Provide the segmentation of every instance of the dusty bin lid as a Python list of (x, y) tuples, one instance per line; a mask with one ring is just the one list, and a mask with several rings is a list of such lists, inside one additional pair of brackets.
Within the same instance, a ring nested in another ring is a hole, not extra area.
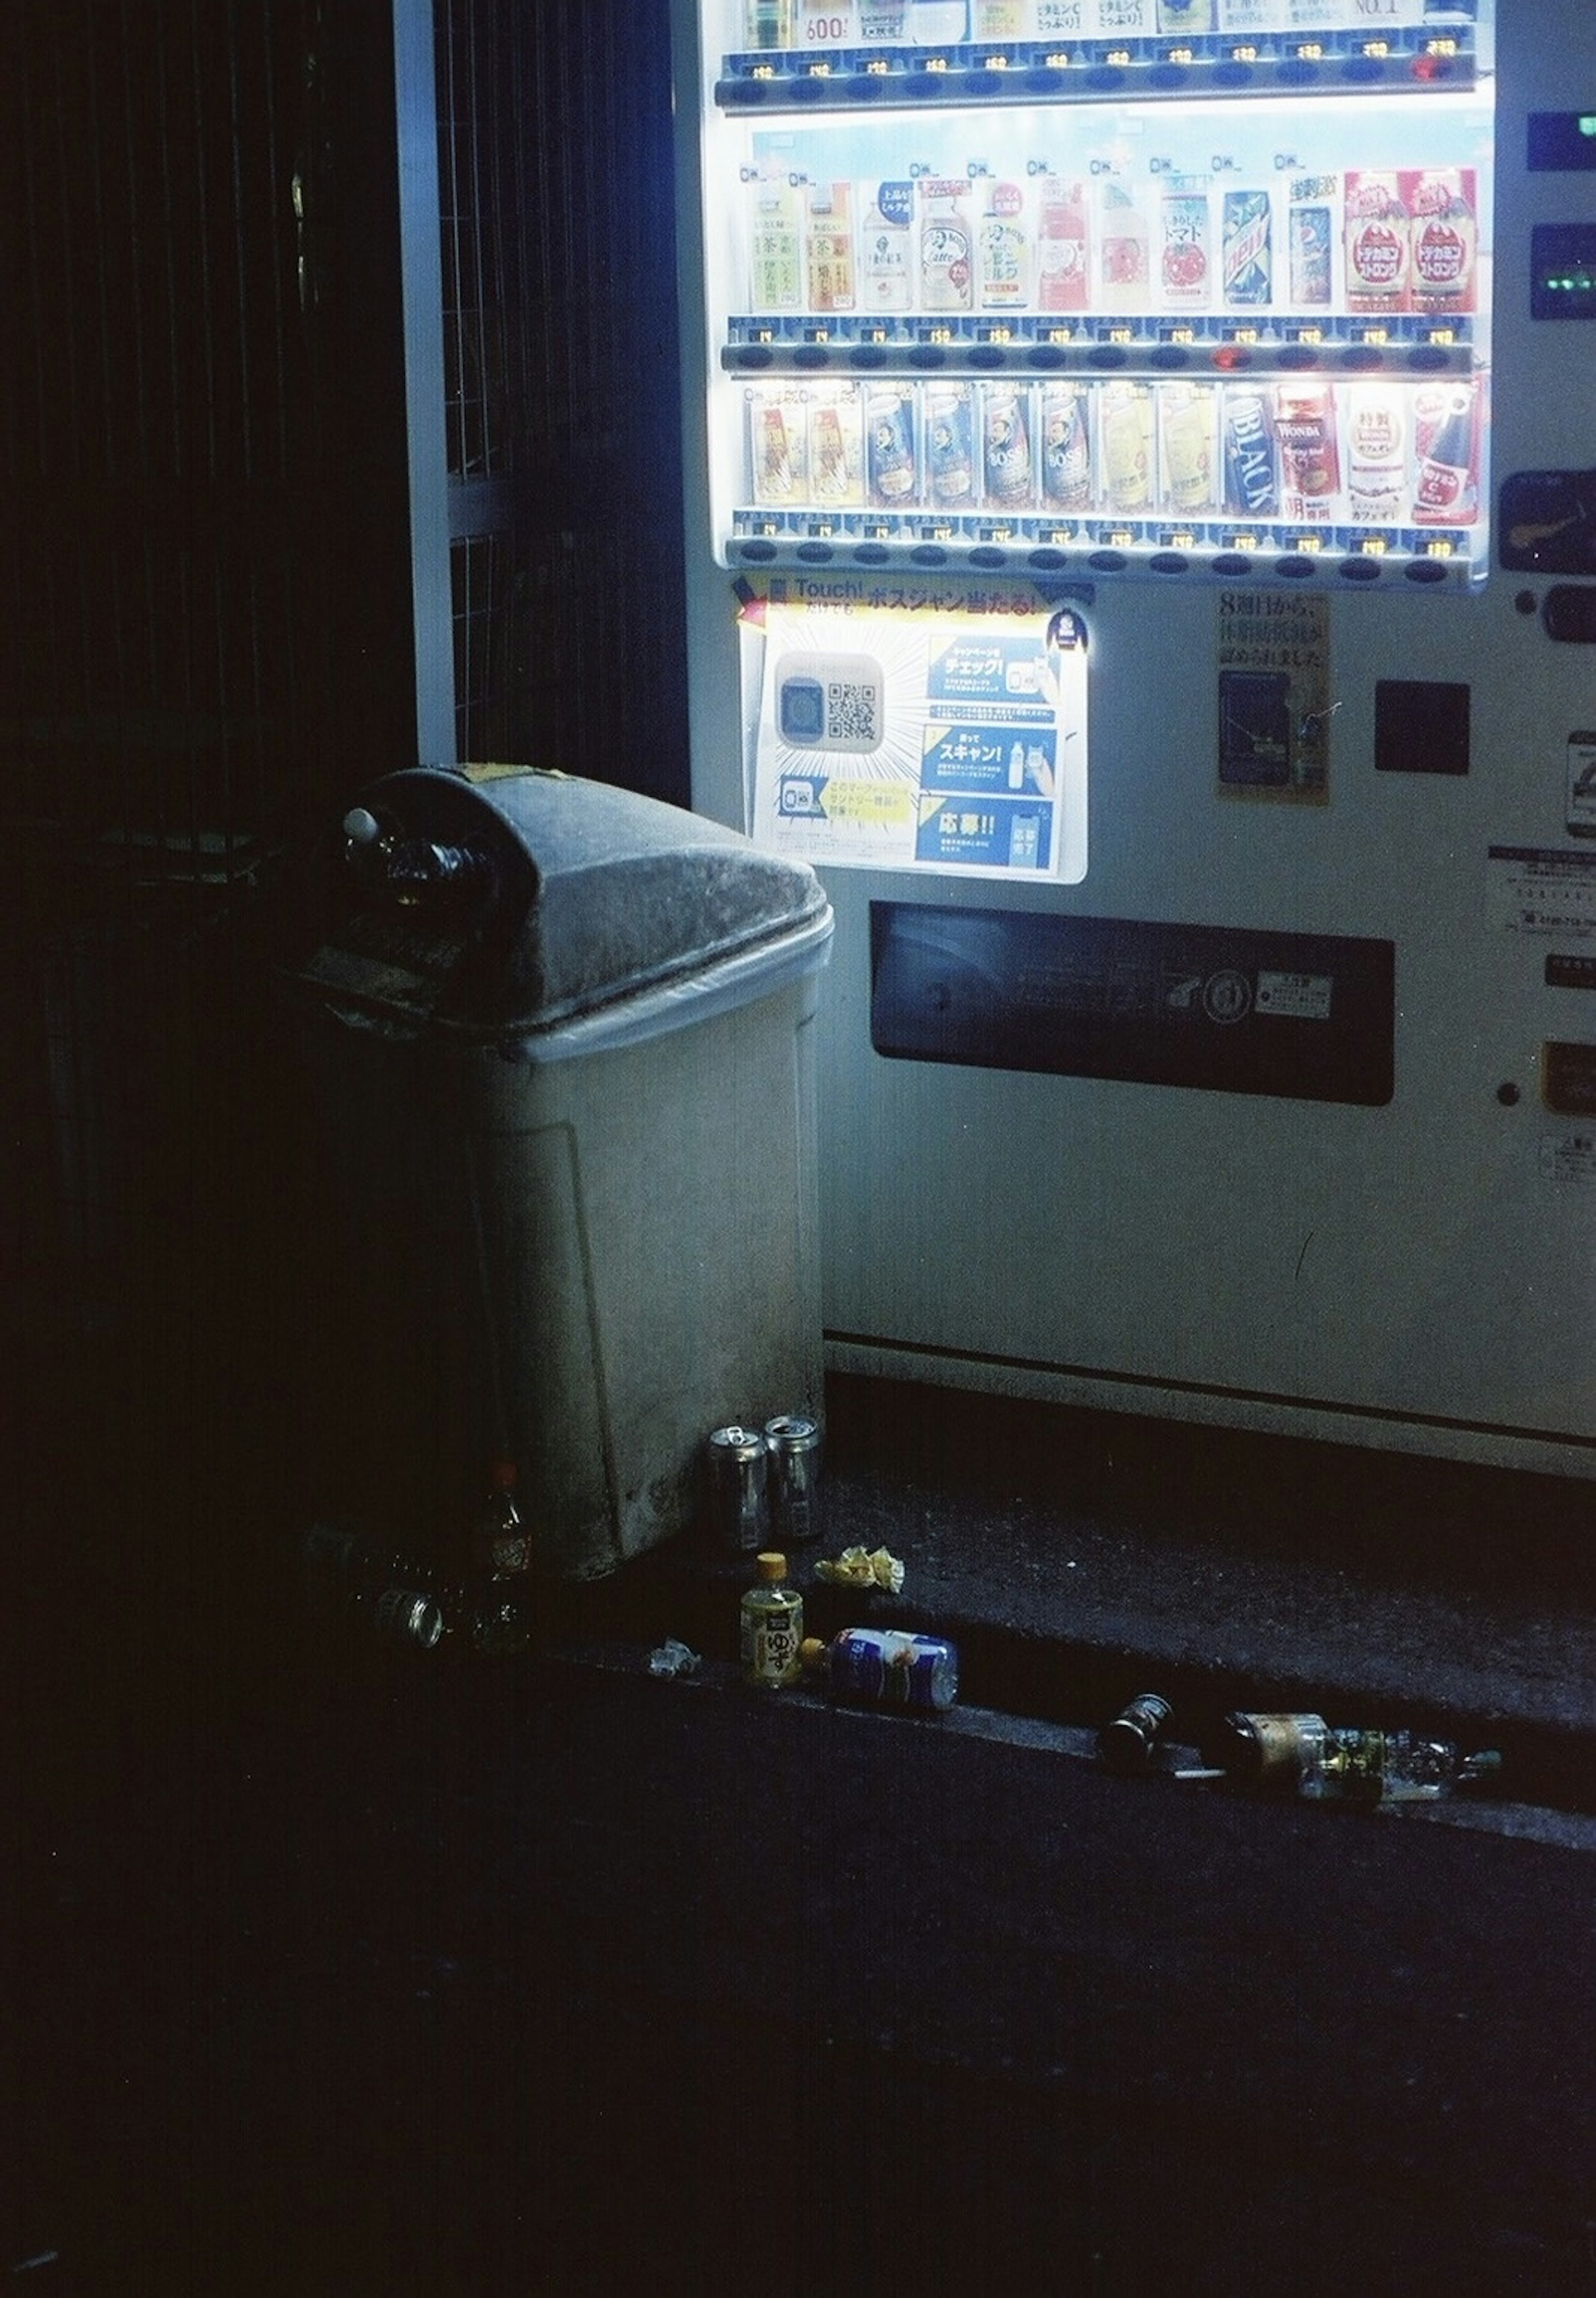
[(641, 795), (547, 770), (492, 765), (405, 769), (368, 784), (346, 810), (328, 929), (319, 949), (291, 979), (346, 1020), (401, 1037), (441, 1028), (544, 1060), (653, 1035), (765, 993), (784, 977), (823, 963), (833, 923), (824, 889), (809, 866), (766, 852), (724, 825)]

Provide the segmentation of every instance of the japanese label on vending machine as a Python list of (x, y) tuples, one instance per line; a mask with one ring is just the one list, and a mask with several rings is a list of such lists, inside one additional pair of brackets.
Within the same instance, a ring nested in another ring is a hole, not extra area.
[(773, 577), (766, 592), (744, 607), (744, 635), (755, 638), (758, 703), (753, 774), (753, 834), (762, 842), (811, 861), (1080, 882), (1086, 869), (1087, 679), (1085, 624), (1073, 609), (1049, 608), (1027, 585), (883, 602), (867, 597), (864, 581), (827, 583), (824, 599), (804, 595), (819, 586)]

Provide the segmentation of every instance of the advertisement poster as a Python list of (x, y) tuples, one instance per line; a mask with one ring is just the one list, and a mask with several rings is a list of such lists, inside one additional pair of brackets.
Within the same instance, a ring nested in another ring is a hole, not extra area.
[(1335, 707), (1330, 697), (1329, 603), (1325, 596), (1258, 589), (1224, 590), (1218, 606), (1219, 718), (1219, 788), (1223, 794), (1325, 802), (1328, 794), (1328, 738)]
[(1087, 868), (1087, 635), (1075, 610), (1000, 594), (930, 603), (779, 595), (804, 588), (773, 579), (768, 594), (748, 601), (742, 617), (759, 699), (754, 737), (752, 832), (758, 841), (808, 861), (1079, 883)]

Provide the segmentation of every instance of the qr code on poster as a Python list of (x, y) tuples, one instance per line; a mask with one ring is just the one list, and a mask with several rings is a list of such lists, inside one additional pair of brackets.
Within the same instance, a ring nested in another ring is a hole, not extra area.
[(775, 680), (777, 724), (781, 740), (791, 747), (864, 753), (879, 749), (885, 737), (884, 680), (880, 663), (867, 655), (787, 655), (777, 665)]

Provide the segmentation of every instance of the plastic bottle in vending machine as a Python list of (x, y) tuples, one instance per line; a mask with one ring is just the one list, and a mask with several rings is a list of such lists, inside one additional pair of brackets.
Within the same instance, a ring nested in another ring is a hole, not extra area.
[(860, 309), (866, 313), (907, 312), (912, 307), (914, 292), (913, 234), (914, 185), (910, 180), (883, 180), (875, 186), (875, 196), (864, 217), (858, 257)]
[(748, 50), (762, 51), (788, 49), (793, 45), (794, 18), (794, 0), (744, 0), (744, 37)]
[(980, 186), (982, 211), (977, 236), (978, 302), (981, 310), (1014, 311), (1028, 309), (1030, 302), (1030, 246), (1025, 221), (1023, 188), (1018, 182), (985, 178)]
[(806, 253), (806, 269), (809, 310), (818, 315), (851, 312), (855, 307), (855, 269), (852, 208), (853, 186), (848, 180), (815, 183), (809, 187)]
[(934, 47), (962, 43), (968, 37), (969, 11), (964, 0), (909, 0), (907, 37), (912, 45)]
[(1407, 498), (1407, 393), (1401, 384), (1385, 376), (1354, 381), (1346, 390), (1346, 430), (1348, 517), (1358, 525), (1400, 524)]
[(921, 220), (919, 236), (920, 308), (929, 314), (963, 312), (973, 308), (974, 285), (973, 238), (966, 203), (970, 189), (967, 178), (920, 178)]
[(1416, 525), (1468, 526), (1478, 517), (1478, 385), (1472, 378), (1462, 378), (1446, 387), (1435, 419), (1427, 421), (1418, 443), (1420, 457), (1415, 487), (1413, 514)]
[(1049, 173), (1041, 179), (1038, 210), (1037, 303), (1041, 311), (1053, 313), (1085, 311), (1088, 299), (1088, 252), (1086, 192), (1081, 181)]
[(755, 315), (798, 311), (802, 306), (804, 276), (802, 206), (798, 189), (785, 173), (760, 176), (749, 186), (749, 310)]
[(1149, 227), (1135, 186), (1118, 174), (1108, 174), (1100, 178), (1098, 227), (1099, 303), (1105, 311), (1145, 311), (1151, 300)]
[(1031, 29), (1032, 12), (1030, 0), (972, 0), (971, 37), (979, 42), (993, 42), (1014, 40), (1028, 37)]
[(1214, 0), (1157, 0), (1157, 29), (1161, 35), (1184, 37), (1197, 37), (1211, 31), (1214, 23)]

